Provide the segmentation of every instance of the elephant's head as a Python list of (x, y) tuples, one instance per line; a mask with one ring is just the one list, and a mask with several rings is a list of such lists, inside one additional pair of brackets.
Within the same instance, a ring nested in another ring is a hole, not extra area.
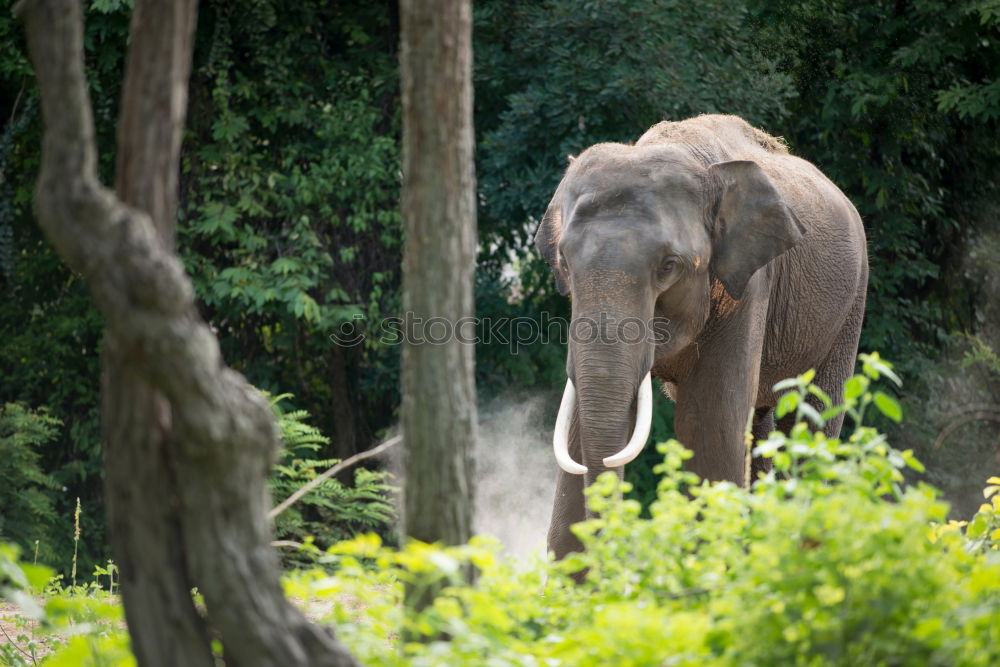
[[(719, 162), (706, 167), (683, 148), (665, 145), (598, 144), (572, 161), (536, 232), (535, 244), (554, 270), (559, 291), (572, 297), (572, 322), (567, 367), (568, 380), (553, 440), (557, 461), (565, 472), (587, 475), (588, 483), (603, 470), (619, 467), (637, 457), (648, 436), (651, 414), (650, 370), (680, 353), (700, 334), (711, 317), (713, 285), (722, 284), (730, 299), (740, 301), (754, 272), (802, 239), (802, 227), (758, 164), (748, 161)], [(567, 446), (569, 417), (578, 408), (583, 465), (570, 458)]]

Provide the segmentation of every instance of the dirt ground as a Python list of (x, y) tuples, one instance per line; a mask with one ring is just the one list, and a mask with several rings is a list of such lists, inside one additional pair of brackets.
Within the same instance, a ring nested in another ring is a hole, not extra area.
[[(38, 624), (33, 621), (24, 622), (19, 620), (21, 613), (18, 607), (6, 602), (0, 602), (0, 645), (14, 644), (29, 663), (32, 662), (30, 652), (27, 647), (33, 638), (37, 646), (35, 650), (34, 658), (38, 659), (52, 651), (49, 647), (53, 640), (52, 636), (34, 632)], [(27, 635), (26, 640), (19, 641), (17, 638), (22, 635)]]
[[(14, 644), (30, 664), (32, 661), (28, 647), (33, 639), (36, 645), (34, 659), (40, 659), (52, 651), (51, 644), (59, 638), (58, 632), (54, 635), (36, 632), (37, 622), (23, 620), (23, 615), (17, 606), (0, 600), (0, 646)], [(313, 621), (317, 621), (329, 615), (332, 611), (333, 601), (315, 600), (308, 601), (292, 598), (291, 602), (297, 606)], [(343, 604), (352, 611), (359, 611), (363, 603), (353, 598), (342, 599)], [(26, 636), (25, 640), (18, 640), (18, 636)], [(39, 604), (44, 604), (44, 600), (39, 599)]]

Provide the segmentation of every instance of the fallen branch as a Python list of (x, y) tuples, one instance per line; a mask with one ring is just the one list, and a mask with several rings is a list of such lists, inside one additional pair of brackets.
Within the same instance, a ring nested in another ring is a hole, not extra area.
[(361, 461), (378, 455), (401, 442), (403, 437), (397, 435), (373, 448), (354, 455), (334, 465), (310, 481), (268, 512), (268, 519), (273, 519), (290, 507), (324, 481), (334, 476), (343, 470)]
[(276, 540), (271, 542), (271, 546), (277, 548), (283, 547), (299, 549), (299, 548), (303, 547), (303, 543), (291, 540)]
[(1000, 406), (978, 404), (963, 407), (951, 413), (952, 421), (941, 430), (934, 445), (934, 449), (940, 448), (947, 438), (959, 428), (967, 424), (978, 421), (991, 421), (1000, 422)]
[(18, 645), (10, 636), (3, 627), (0, 623), (0, 630), (6, 638), (9, 645), (11, 645), (15, 648), (25, 656), (30, 659), (33, 665), (37, 665), (34, 654), (34, 650), (30, 653)]

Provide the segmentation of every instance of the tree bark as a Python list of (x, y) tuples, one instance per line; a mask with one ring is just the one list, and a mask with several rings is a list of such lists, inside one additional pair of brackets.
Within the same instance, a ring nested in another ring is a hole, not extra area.
[[(352, 405), (352, 397), (349, 386), (350, 374), (347, 361), (347, 351), (341, 346), (333, 344), (328, 357), (328, 377), (331, 394), (330, 406), (333, 438), (331, 456), (343, 460), (358, 453), (358, 436), (356, 426), (356, 419)], [(342, 482), (350, 482), (350, 473), (346, 473)]]
[[(78, 0), (25, 0), (15, 8), (25, 23), (30, 54), (38, 78), (45, 131), (35, 205), (39, 223), (65, 262), (83, 277), (107, 325), (102, 386), (104, 429), (107, 439), (106, 484), (113, 553), (121, 566), (123, 598), (133, 646), (140, 665), (214, 665), (208, 641), (210, 626), (223, 643), (227, 664), (248, 667), (259, 665), (356, 665), (330, 633), (308, 622), (283, 596), (267, 513), (270, 503), (266, 481), (279, 438), (269, 403), (221, 360), (217, 339), (196, 312), (192, 286), (172, 248), (176, 200), (176, 178), (196, 1), (136, 0), (119, 129), (118, 198), (98, 182), (93, 124), (83, 65), (81, 9)], [(205, 597), (205, 619), (191, 605), (190, 588), (196, 586)]]
[[(190, 593), (194, 585), (185, 566), (181, 523), (174, 518), (180, 508), (175, 491), (177, 467), (171, 444), (171, 407), (166, 397), (132, 369), (127, 349), (109, 328), (102, 352), (102, 432), (104, 444), (104, 495), (111, 552), (123, 575), (122, 595), (134, 653), (141, 665), (193, 664), (213, 665), (206, 626), (194, 607)], [(147, 6), (139, 1), (133, 11), (117, 133), (116, 189), (118, 198), (125, 204), (148, 213), (161, 242), (167, 249), (173, 246), (178, 151), (184, 122), (196, 1), (179, 0), (160, 16), (146, 17)], [(154, 514), (139, 521), (134, 508), (144, 508), (139, 514)], [(157, 26), (155, 20), (168, 22)]]
[[(473, 154), (471, 59), (471, 8), (468, 0), (403, 0), (400, 4), (401, 34), (401, 74), (403, 117), (403, 179), (402, 212), (406, 234), (403, 269), (403, 308), (416, 324), (402, 350), (402, 418), (405, 482), (403, 512), (405, 537), (460, 545), (470, 537), (473, 514), (472, 450), (476, 436), (476, 414), (473, 345), (460, 342), (453, 335), (440, 344), (419, 340), (428, 334), (435, 338), (474, 313), (472, 283), (476, 250), (475, 185)], [(428, 326), (430, 318), (443, 318), (441, 323)]]

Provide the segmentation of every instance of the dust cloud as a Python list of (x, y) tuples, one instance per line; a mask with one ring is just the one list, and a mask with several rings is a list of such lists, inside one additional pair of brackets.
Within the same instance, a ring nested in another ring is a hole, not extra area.
[(552, 504), (557, 470), (551, 448), (551, 436), (560, 395), (548, 392), (529, 395), (509, 395), (487, 401), (479, 405), (479, 437), (475, 452), (476, 488), (475, 533), (495, 536), (504, 544), (504, 554), (515, 557), (542, 556), (545, 552), (545, 541)]

